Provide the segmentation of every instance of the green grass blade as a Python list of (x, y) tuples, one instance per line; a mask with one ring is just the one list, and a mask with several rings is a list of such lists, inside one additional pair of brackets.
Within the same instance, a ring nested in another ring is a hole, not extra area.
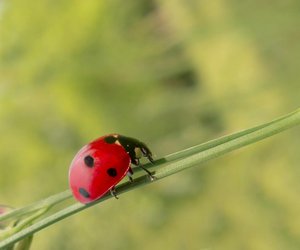
[[(294, 126), (300, 124), (300, 108), (294, 112), (275, 120), (259, 126), (252, 128), (205, 143), (176, 153), (157, 160), (154, 165), (155, 169), (154, 175), (156, 179), (154, 182), (161, 179), (190, 167), (200, 164), (208, 160), (218, 157), (234, 150), (245, 146), (269, 137)], [(104, 197), (92, 203), (85, 205), (77, 203), (72, 205), (36, 222), (32, 225), (10, 236), (1, 242), (0, 243), (0, 249), (10, 245), (46, 227), (89, 207), (101, 202), (112, 197), (109, 195), (105, 195)], [(132, 183), (127, 182), (118, 186), (116, 190), (118, 194), (129, 191), (147, 184), (152, 183), (147, 176), (141, 176)], [(68, 191), (61, 193), (69, 197)], [(56, 195), (59, 197), (60, 194)]]

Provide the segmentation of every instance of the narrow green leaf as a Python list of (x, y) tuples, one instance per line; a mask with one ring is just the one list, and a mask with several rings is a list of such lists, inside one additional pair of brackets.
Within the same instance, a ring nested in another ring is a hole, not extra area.
[[(117, 186), (116, 191), (120, 194), (153, 182), (193, 166), (198, 165), (208, 160), (218, 157), (234, 150), (264, 139), (294, 126), (300, 124), (300, 108), (294, 112), (275, 120), (262, 125), (258, 126), (230, 135), (219, 138), (203, 144), (201, 144), (156, 160), (153, 166), (154, 170), (155, 181), (151, 181), (146, 175), (135, 179), (133, 183), (127, 182)], [(63, 219), (89, 207), (108, 199), (112, 197), (108, 193), (100, 199), (87, 205), (76, 203), (51, 215), (42, 219), (14, 234), (8, 237), (0, 243), (0, 249), (8, 246), (46, 227)], [(43, 207), (41, 204), (45, 206), (48, 204), (54, 205), (70, 197), (70, 191), (66, 191), (61, 193), (27, 207), (19, 209), (8, 217), (4, 217), (5, 219), (23, 215), (30, 211), (35, 211), (34, 209)], [(148, 163), (147, 167), (152, 167)]]

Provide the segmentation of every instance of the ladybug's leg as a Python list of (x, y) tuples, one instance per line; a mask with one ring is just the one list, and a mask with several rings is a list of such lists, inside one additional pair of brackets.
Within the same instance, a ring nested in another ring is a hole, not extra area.
[(138, 166), (141, 167), (146, 173), (147, 171), (147, 173), (149, 176), (151, 181), (153, 181), (155, 178), (152, 174), (151, 172), (141, 165)]
[(142, 147), (140, 148), (142, 152), (144, 157), (146, 157), (153, 165), (154, 161), (155, 160), (153, 160), (151, 152), (146, 150), (146, 149)]
[(132, 179), (133, 172), (132, 168), (129, 168), (129, 169), (126, 175), (128, 176), (130, 182), (133, 182), (133, 177)]
[(110, 194), (116, 198), (117, 199), (119, 199), (116, 193), (115, 187), (112, 187), (110, 190)]
[(140, 164), (140, 162), (138, 158), (137, 159), (136, 157), (135, 162), (134, 164), (141, 168), (147, 173), (150, 178), (150, 179), (152, 182), (155, 178), (149, 170), (142, 166), (144, 165)]

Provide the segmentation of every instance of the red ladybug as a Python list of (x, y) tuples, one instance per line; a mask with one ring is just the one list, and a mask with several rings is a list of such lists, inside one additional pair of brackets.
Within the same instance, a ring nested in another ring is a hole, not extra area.
[(142, 156), (147, 157), (150, 162), (153, 162), (152, 154), (149, 148), (144, 143), (139, 141), (136, 139), (116, 134), (110, 134), (99, 138), (84, 146), (75, 156), (71, 164), (69, 172), (69, 184), (75, 198), (82, 203), (89, 203), (98, 199), (109, 191), (117, 198), (114, 189), (115, 185), (121, 181), (126, 174), (128, 175), (131, 182), (132, 180), (131, 176), (133, 173), (130, 164), (133, 164), (139, 166), (145, 170), (153, 181), (153, 175), (140, 164), (139, 160)]

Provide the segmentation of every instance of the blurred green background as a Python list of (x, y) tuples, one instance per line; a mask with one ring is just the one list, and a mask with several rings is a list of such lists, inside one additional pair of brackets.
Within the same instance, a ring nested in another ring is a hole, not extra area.
[[(68, 189), (68, 167), (74, 155), (82, 145), (104, 134), (115, 132), (138, 138), (147, 143), (157, 157), (230, 133), (262, 123), (291, 111), (299, 106), (300, 28), (300, 2), (295, 0), (279, 1), (255, 1), (141, 0), (82, 1), (52, 0), (29, 1), (17, 0), (0, 0), (0, 189), (0, 203), (19, 207)], [(118, 201), (113, 199), (62, 221), (38, 233), (34, 239), (32, 249), (52, 250), (85, 249), (146, 249), (255, 250), (300, 249), (300, 179), (299, 129), (294, 129), (206, 164), (204, 168), (193, 168), (149, 186), (122, 195)]]

